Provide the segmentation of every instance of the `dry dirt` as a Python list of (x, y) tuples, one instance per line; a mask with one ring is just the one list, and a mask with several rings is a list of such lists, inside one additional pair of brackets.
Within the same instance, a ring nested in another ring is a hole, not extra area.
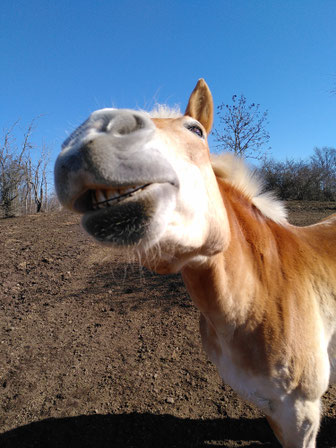
[[(245, 403), (228, 387), (222, 384), (215, 370), (202, 351), (198, 329), (198, 313), (188, 297), (179, 275), (167, 276), (154, 275), (134, 264), (127, 266), (124, 258), (99, 247), (80, 231), (78, 217), (67, 213), (54, 213), (0, 221), (0, 443), (0, 448), (57, 447), (116, 447), (278, 447), (277, 443), (261, 413)], [(324, 396), (324, 415), (317, 447), (336, 447), (336, 386)], [(290, 203), (289, 207), (292, 223), (308, 224), (336, 211), (335, 203), (325, 204)]]

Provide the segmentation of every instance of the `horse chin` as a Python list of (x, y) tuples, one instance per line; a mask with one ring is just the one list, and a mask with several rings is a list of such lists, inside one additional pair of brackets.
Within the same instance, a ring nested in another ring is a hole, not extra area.
[(174, 208), (176, 203), (176, 198), (178, 189), (173, 185), (169, 183), (162, 184), (152, 184), (141, 193), (113, 205), (96, 210), (89, 211), (84, 214), (82, 220), (82, 225), (85, 231), (95, 239), (103, 244), (116, 247), (127, 247), (136, 251), (145, 251), (158, 242), (166, 227), (169, 215)]

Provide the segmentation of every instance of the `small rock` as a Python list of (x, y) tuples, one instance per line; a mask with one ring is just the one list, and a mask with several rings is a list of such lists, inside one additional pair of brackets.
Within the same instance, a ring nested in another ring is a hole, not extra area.
[(168, 397), (167, 399), (166, 397), (166, 402), (170, 404), (174, 404), (174, 399), (172, 397)]

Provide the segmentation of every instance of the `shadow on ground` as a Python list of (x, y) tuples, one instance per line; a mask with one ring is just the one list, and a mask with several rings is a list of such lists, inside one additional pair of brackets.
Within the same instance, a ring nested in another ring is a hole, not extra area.
[(88, 447), (103, 448), (107, 447), (120, 448), (160, 447), (171, 448), (176, 447), (193, 448), (223, 446), (233, 446), (231, 441), (247, 441), (242, 446), (240, 442), (234, 446), (263, 447), (279, 447), (264, 419), (229, 419), (199, 420), (183, 419), (167, 415), (160, 415), (132, 413), (131, 414), (109, 415), (95, 415), (56, 419), (49, 419), (33, 423), (13, 430), (0, 435), (0, 447), (5, 448), (68, 448), (84, 448)]
[[(88, 447), (103, 448), (130, 448), (159, 447), (170, 448), (176, 447), (193, 448), (227, 446), (238, 446), (280, 448), (264, 418), (253, 419), (233, 419), (195, 420), (178, 418), (170, 415), (160, 415), (132, 413), (131, 414), (109, 415), (95, 415), (56, 419), (49, 419), (33, 423), (13, 430), (0, 435), (0, 447), (5, 448), (68, 448), (84, 448)], [(325, 418), (322, 423), (322, 432), (317, 446), (325, 448), (335, 448), (334, 435), (334, 420)], [(237, 441), (237, 445), (231, 442)]]
[[(281, 447), (276, 441), (265, 419), (261, 418), (255, 419), (231, 419), (195, 420), (178, 418), (170, 415), (160, 415), (132, 413), (116, 415), (94, 415), (55, 419), (49, 419), (29, 424), (0, 435), (0, 447), (5, 448), (94, 448), (142, 448), (146, 447), (169, 448), (177, 447), (190, 448), (203, 448), (222, 446), (238, 446), (277, 448)], [(334, 419), (326, 418), (322, 422), (321, 433), (318, 442), (319, 448), (335, 448)]]

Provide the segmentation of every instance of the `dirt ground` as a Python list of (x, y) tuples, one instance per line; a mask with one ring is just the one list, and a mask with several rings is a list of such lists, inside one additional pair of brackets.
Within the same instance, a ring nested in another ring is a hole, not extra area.
[[(161, 276), (150, 273), (134, 264), (128, 266), (124, 258), (98, 246), (80, 231), (78, 216), (66, 213), (53, 213), (0, 221), (0, 448), (67, 447), (121, 448), (128, 447), (279, 447), (261, 413), (245, 403), (228, 387), (223, 385), (214, 368), (202, 351), (198, 328), (198, 313), (188, 297), (179, 275)], [(311, 223), (336, 211), (335, 203), (289, 203), (290, 221), (299, 225)], [(317, 447), (336, 447), (336, 386), (324, 396), (324, 415)]]

